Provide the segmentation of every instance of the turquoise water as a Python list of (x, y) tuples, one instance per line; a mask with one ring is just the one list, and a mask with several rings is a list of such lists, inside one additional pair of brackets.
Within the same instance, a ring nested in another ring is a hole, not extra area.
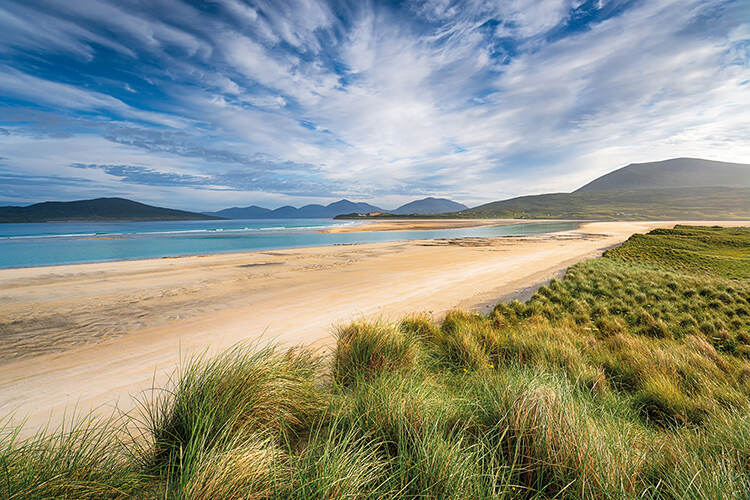
[(276, 219), (272, 220), (240, 220), (196, 221), (69, 223), (0, 224), (0, 268), (23, 267), (190, 255), (331, 245), (443, 238), (488, 237), (536, 234), (574, 229), (578, 224), (563, 222), (545, 222), (485, 227), (418, 231), (394, 231), (347, 233), (320, 233), (320, 229), (362, 223), (325, 219)]

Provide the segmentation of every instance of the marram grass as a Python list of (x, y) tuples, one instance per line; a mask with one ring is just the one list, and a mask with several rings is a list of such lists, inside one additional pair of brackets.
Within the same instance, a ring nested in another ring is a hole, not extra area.
[(453, 311), (440, 324), (416, 314), (394, 324), (358, 321), (340, 329), (331, 360), (304, 349), (237, 347), (214, 358), (200, 357), (185, 362), (167, 386), (140, 401), (139, 411), (113, 419), (82, 418), (69, 426), (20, 440), (17, 428), (5, 425), (0, 442), (0, 498), (172, 498), (189, 499), (424, 498), (445, 499), (534, 498), (617, 499), (750, 498), (750, 229), (676, 228), (634, 237), (603, 257), (573, 266), (564, 278), (541, 288), (527, 303), (499, 304), (489, 316)]
[(21, 500), (58, 498), (79, 499), (122, 498), (137, 497), (146, 491), (154, 479), (145, 471), (140, 469), (132, 459), (130, 443), (121, 439), (124, 421), (115, 417), (99, 418), (91, 415), (71, 417), (70, 422), (56, 429), (46, 428), (29, 438), (19, 439), (20, 426), (11, 426), (7, 419), (0, 429), (0, 498)]

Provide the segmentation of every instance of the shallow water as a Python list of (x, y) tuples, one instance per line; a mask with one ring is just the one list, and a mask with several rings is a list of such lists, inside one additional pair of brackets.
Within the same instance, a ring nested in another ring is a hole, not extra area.
[(285, 219), (261, 220), (248, 220), (132, 222), (81, 222), (18, 224), (0, 224), (0, 268), (52, 265), (177, 256), (332, 245), (444, 238), (489, 237), (527, 235), (568, 230), (576, 227), (578, 223), (562, 222), (543, 222), (509, 225), (433, 230), (415, 230), (345, 233), (319, 233), (321, 229), (362, 223), (327, 219)]

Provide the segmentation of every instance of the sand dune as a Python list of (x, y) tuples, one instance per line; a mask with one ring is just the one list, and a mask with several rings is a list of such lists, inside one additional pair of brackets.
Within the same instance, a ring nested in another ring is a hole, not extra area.
[(331, 346), (334, 325), (362, 316), (394, 318), (406, 313), (422, 311), (437, 315), (456, 307), (485, 310), (501, 297), (545, 280), (575, 262), (597, 255), (635, 233), (674, 223), (618, 222), (585, 224), (578, 230), (544, 235), (487, 239), (427, 240), (106, 263), (35, 268), (0, 270), (0, 417), (14, 411), (18, 418), (28, 417), (30, 428), (60, 419), (64, 408), (109, 410), (117, 401), (124, 410), (132, 406), (131, 396), (163, 380), (181, 358), (197, 352), (219, 350), (241, 341), (275, 341)]

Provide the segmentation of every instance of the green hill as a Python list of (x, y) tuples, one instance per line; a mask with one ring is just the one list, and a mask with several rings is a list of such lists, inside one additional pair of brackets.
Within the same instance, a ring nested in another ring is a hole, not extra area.
[(526, 196), (490, 203), (454, 214), (461, 217), (536, 218), (583, 219), (690, 219), (699, 220), (722, 219), (750, 219), (750, 188), (708, 187), (692, 187), (688, 188), (635, 189), (574, 192)]
[(676, 158), (662, 161), (628, 165), (600, 177), (578, 189), (575, 193), (594, 192), (609, 190), (627, 190), (649, 188), (676, 188), (717, 186), (750, 188), (750, 165), (706, 160), (691, 158)]
[(24, 207), (12, 206), (0, 207), (0, 223), (12, 223), (78, 221), (151, 221), (174, 220), (214, 220), (222, 218), (192, 212), (156, 207), (121, 198), (99, 198), (90, 200), (83, 200), (68, 202), (44, 202)]
[(629, 165), (597, 178), (572, 193), (560, 193), (526, 196), (489, 203), (454, 214), (462, 217), (606, 219), (750, 219), (750, 165), (689, 158), (678, 158), (663, 161)]
[[(489, 203), (457, 212), (410, 215), (384, 214), (368, 218), (513, 218), (544, 219), (651, 220), (739, 220), (750, 219), (750, 165), (689, 158), (678, 158), (655, 162), (628, 165), (600, 177), (571, 193), (555, 193), (523, 196)], [(353, 213), (336, 217), (340, 219), (362, 218), (360, 214)]]

